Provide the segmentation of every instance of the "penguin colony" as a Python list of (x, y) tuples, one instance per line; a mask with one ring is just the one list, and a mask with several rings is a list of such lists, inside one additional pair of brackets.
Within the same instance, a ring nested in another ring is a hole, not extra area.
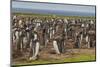
[(96, 44), (96, 24), (95, 19), (83, 18), (68, 18), (54, 17), (42, 16), (44, 17), (36, 16), (32, 16), (20, 15), (16, 15), (16, 14), (12, 16), (12, 20), (11, 24), (12, 26), (11, 30), (12, 34), (12, 54), (13, 58), (19, 57), (21, 56), (25, 56), (30, 60), (35, 60), (39, 57), (38, 55), (41, 50), (48, 47), (50, 44), (48, 43), (51, 43), (51, 45), (54, 50), (56, 54), (60, 54), (65, 53), (67, 49), (71, 49), (75, 48), (79, 49), (84, 48), (95, 48)]

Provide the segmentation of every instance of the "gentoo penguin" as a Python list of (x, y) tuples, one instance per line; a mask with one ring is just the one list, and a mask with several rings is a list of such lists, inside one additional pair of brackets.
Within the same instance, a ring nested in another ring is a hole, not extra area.
[(54, 38), (53, 42), (53, 46), (57, 54), (60, 54), (59, 48), (58, 47), (57, 42)]

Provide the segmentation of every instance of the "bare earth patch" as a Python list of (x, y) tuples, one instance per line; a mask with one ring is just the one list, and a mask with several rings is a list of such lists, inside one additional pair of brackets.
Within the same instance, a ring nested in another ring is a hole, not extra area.
[(55, 63), (60, 63), (67, 62), (65, 63), (70, 62), (74, 62), (87, 61), (95, 61), (96, 60), (95, 57), (95, 49), (94, 48), (88, 49), (66, 49), (66, 52), (62, 54), (57, 54), (55, 53), (53, 48), (50, 49), (49, 47), (49, 50), (45, 49), (41, 50), (39, 54), (39, 58), (37, 60), (29, 61), (24, 58), (22, 59), (21, 57), (18, 61), (18, 57), (16, 61), (15, 59), (12, 64), (15, 65), (21, 65), (34, 64), (32, 65), (37, 64), (42, 64)]

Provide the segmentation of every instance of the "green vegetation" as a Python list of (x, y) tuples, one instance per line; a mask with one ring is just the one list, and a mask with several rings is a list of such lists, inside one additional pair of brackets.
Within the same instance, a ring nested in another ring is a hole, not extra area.
[[(95, 61), (96, 60), (95, 55), (85, 54), (81, 54), (79, 55), (74, 57), (66, 58), (58, 60), (50, 59), (52, 60), (41, 60), (41, 59), (29, 62), (30, 63), (19, 63), (18, 65), (31, 65), (34, 64), (32, 65), (41, 64), (48, 64), (53, 63), (51, 64), (56, 63), (64, 63), (73, 62), (77, 62), (90, 61)], [(14, 65), (16, 66), (18, 64)]]
[(95, 19), (95, 16), (66, 16), (60, 15), (48, 14), (40, 14), (28, 13), (12, 13), (18, 15), (31, 16), (46, 17), (50, 18), (53, 17), (58, 18), (56, 17), (65, 18), (72, 18), (70, 19), (76, 18), (74, 19), (78, 18), (80, 18), (84, 19), (82, 18), (87, 19), (87, 18), (90, 19)]
[(80, 56), (72, 58), (67, 58), (69, 59), (65, 58), (64, 61), (65, 62), (76, 62), (87, 61), (91, 61), (95, 60), (95, 55), (80, 55)]

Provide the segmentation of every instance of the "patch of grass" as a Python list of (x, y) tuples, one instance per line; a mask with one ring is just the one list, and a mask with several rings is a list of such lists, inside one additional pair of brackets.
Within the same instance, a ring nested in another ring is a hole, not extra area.
[(43, 17), (41, 18), (45, 17), (50, 18), (54, 17), (57, 18), (58, 17), (62, 18), (66, 18), (79, 19), (77, 18), (88, 19), (86, 18), (91, 19), (95, 19), (95, 16), (66, 16), (53, 14), (42, 14), (30, 13), (14, 13), (12, 14), (17, 15), (30, 16), (34, 16)]
[(64, 62), (75, 62), (88, 61), (92, 61), (96, 60), (95, 57), (95, 55), (91, 55), (83, 54), (76, 57), (70, 58), (66, 58), (65, 57)]
[(95, 55), (84, 54), (80, 54), (80, 55), (68, 58), (66, 58), (58, 60), (50, 59), (52, 60), (41, 60), (41, 59), (30, 62), (26, 63), (15, 64), (14, 66), (19, 65), (30, 65), (43, 64), (49, 64), (60, 63), (64, 63), (73, 62), (77, 62), (90, 61), (95, 61), (96, 59), (95, 60)]

